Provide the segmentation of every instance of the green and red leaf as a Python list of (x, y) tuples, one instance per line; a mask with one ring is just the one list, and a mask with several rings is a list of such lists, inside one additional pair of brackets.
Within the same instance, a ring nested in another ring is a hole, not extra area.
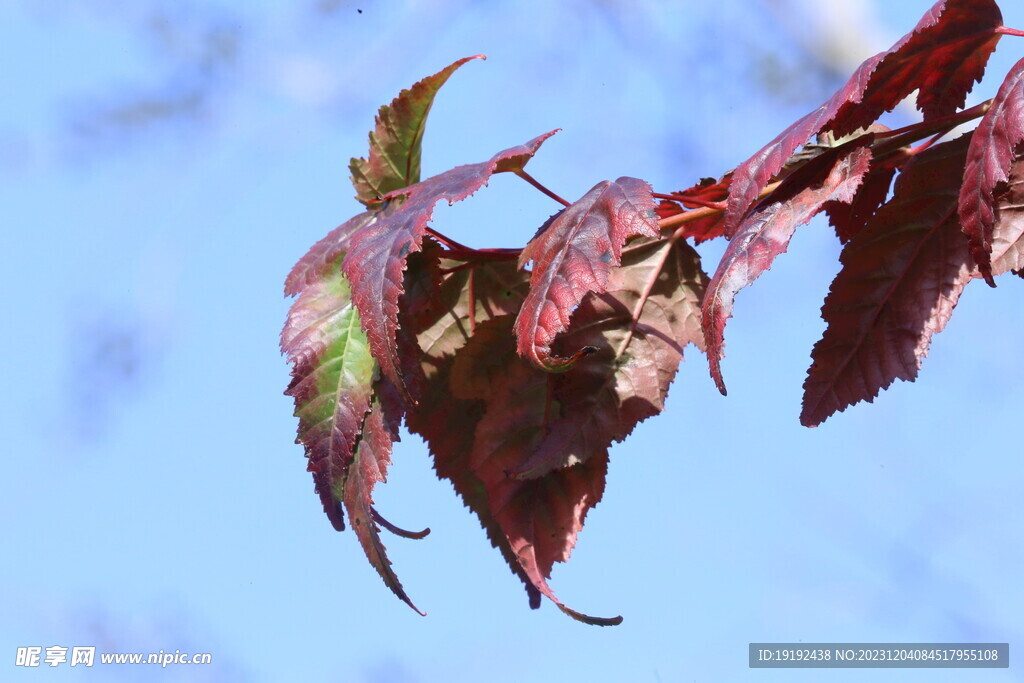
[(377, 116), (375, 128), (369, 135), (369, 158), (352, 158), (349, 165), (352, 183), (357, 192), (356, 199), (370, 208), (377, 206), (382, 197), (395, 190), (414, 184), (420, 180), (421, 148), (425, 124), (437, 92), (457, 69), (467, 62), (485, 56), (478, 55), (458, 60), (441, 71), (418, 82), (410, 88), (402, 91), (390, 104), (381, 107)]
[(354, 447), (361, 432), (364, 417), (369, 410), (376, 367), (356, 309), (351, 300), (349, 287), (337, 263), (324, 277), (308, 286), (291, 308), (281, 338), (281, 348), (293, 365), (291, 382), (285, 393), (295, 399), (295, 415), (299, 418), (298, 441), (304, 446), (309, 471), (313, 473), (315, 487), (328, 517), (338, 531), (345, 529), (339, 492), (346, 478)]

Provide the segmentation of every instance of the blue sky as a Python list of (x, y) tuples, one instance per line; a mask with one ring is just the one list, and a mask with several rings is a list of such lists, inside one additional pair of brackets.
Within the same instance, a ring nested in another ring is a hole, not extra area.
[[(578, 197), (599, 180), (634, 174), (666, 192), (730, 169), (833, 90), (857, 63), (912, 28), (927, 3), (848, 2), (845, 16), (821, 16), (805, 1), (662, 5), (652, 2), (228, 2), (0, 0), (0, 64), (7, 86), (0, 122), (1, 271), (6, 275), (0, 432), (9, 472), (0, 485), (0, 512), (9, 559), (0, 566), (0, 645), (12, 663), (18, 646), (95, 645), (102, 651), (212, 652), (212, 666), (156, 670), (114, 666), (29, 673), (5, 663), (2, 678), (253, 681), (791, 680), (786, 672), (747, 670), (746, 645), (753, 641), (1020, 641), (1022, 534), (1017, 419), (1023, 405), (1019, 279), (968, 288), (947, 330), (936, 337), (920, 376), (811, 430), (798, 426), (800, 388), (840, 249), (824, 222), (811, 223), (757, 285), (739, 295), (723, 367), (730, 395), (717, 395), (701, 355), (691, 348), (665, 410), (612, 450), (608, 486), (569, 563), (555, 568), (552, 585), (566, 604), (592, 614), (623, 614), (622, 627), (602, 629), (577, 625), (548, 604), (531, 612), (521, 586), (446, 483), (434, 479), (425, 445), (407, 434), (396, 447), (390, 480), (377, 494), (378, 507), (397, 525), (434, 530), (425, 541), (387, 540), (397, 571), (425, 619), (392, 597), (366, 562), (352, 533), (336, 534), (322, 513), (299, 447), (277, 339), (289, 302), (281, 297), (284, 275), (310, 244), (358, 210), (347, 182), (347, 158), (364, 154), (374, 112), (400, 89), (462, 56), (485, 52), (489, 60), (465, 65), (438, 96), (424, 144), (424, 174), (479, 160), (554, 128), (562, 128), (531, 163), (531, 173), (565, 198)], [(436, 211), (435, 226), (472, 246), (520, 246), (557, 206), (514, 178), (498, 177), (472, 200)], [(1024, 44), (1007, 37), (968, 104), (990, 96)], [(965, 680), (958, 672), (834, 671), (830, 680)], [(1024, 9), (1005, 2), (1006, 24), (1024, 28)], [(986, 674), (990, 680), (1017, 680), (1013, 669)], [(723, 247), (702, 250), (710, 270)]]

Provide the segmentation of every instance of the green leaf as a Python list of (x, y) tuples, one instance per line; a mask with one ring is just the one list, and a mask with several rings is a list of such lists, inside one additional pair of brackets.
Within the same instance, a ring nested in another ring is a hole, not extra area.
[(344, 530), (340, 494), (365, 416), (369, 410), (376, 367), (357, 312), (351, 300), (349, 284), (341, 272), (339, 262), (320, 279), (308, 285), (291, 309), (281, 337), (281, 347), (293, 366), (291, 383), (285, 393), (295, 399), (295, 414), (299, 419), (298, 440), (305, 448), (309, 471), (313, 473), (315, 486), (326, 513), (336, 529)]
[(369, 158), (353, 158), (350, 162), (351, 179), (359, 201), (368, 206), (378, 203), (380, 197), (392, 191), (418, 182), (420, 178), (421, 146), (425, 124), (437, 91), (459, 67), (471, 60), (485, 57), (479, 55), (461, 59), (437, 73), (418, 82), (410, 88), (402, 91), (390, 104), (381, 106), (377, 117), (375, 130), (369, 134)]

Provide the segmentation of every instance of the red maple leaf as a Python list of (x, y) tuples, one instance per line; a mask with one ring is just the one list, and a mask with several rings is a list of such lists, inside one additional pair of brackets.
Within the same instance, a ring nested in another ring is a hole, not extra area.
[(398, 438), (398, 430), (403, 412), (402, 400), (395, 390), (384, 380), (375, 389), (376, 398), (363, 424), (360, 438), (344, 481), (341, 497), (353, 528), (368, 559), (389, 588), (414, 610), (425, 616), (411, 601), (394, 571), (380, 536), (378, 524), (401, 536), (409, 538), (421, 538), (429, 533), (429, 529), (419, 532), (407, 532), (386, 521), (373, 508), (372, 494), (376, 484), (385, 482), (393, 444)]
[(1019, 147), (1010, 168), (1009, 177), (1004, 187), (996, 193), (995, 223), (993, 227), (992, 250), (992, 269), (995, 276), (1013, 271), (1019, 274), (1024, 268), (1024, 155)]

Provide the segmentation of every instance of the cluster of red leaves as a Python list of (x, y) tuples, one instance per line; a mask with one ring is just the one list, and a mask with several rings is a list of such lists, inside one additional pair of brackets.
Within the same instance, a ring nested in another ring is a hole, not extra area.
[[(856, 402), (869, 401), (896, 379), (914, 380), (934, 334), (944, 328), (966, 284), (1024, 268), (1024, 59), (1013, 68), (993, 100), (960, 112), (1001, 35), (1021, 33), (1004, 27), (994, 0), (940, 0), (910, 33), (888, 50), (868, 59), (834, 95), (720, 180), (706, 179), (684, 191), (660, 195), (635, 177), (600, 182), (550, 219), (522, 250), (467, 248), (428, 227), (437, 201), (460, 202), (485, 186), (494, 173), (512, 172), (541, 188), (524, 167), (553, 131), (474, 163), (419, 181), (421, 135), (436, 92), (467, 58), (418, 83), (379, 111), (368, 158), (351, 160), (352, 181), (365, 210), (327, 235), (298, 262), (286, 280), (286, 295), (298, 295), (282, 335), (282, 350), (290, 357), (299, 433), (323, 508), (337, 530), (347, 516), (373, 566), (396, 594), (411, 605), (387, 558), (379, 528), (417, 539), (429, 532), (407, 532), (387, 522), (373, 507), (373, 487), (384, 480), (400, 421), (427, 440), (438, 476), (449, 480), (526, 588), (534, 608), (543, 594), (570, 616), (590, 624), (613, 625), (622, 619), (590, 617), (562, 605), (547, 583), (554, 563), (567, 560), (587, 514), (603, 495), (610, 445), (627, 437), (639, 422), (660, 412), (687, 344), (706, 352), (713, 380), (725, 392), (720, 366), (725, 328), (738, 292), (752, 283), (786, 250), (796, 230), (824, 210), (844, 247), (839, 270), (821, 311), (828, 328), (813, 350), (800, 421), (812, 427)], [(873, 122), (916, 90), (923, 121), (895, 132)], [(713, 278), (704, 274), (694, 244), (719, 237), (730, 240)], [(976, 130), (949, 141), (938, 141), (956, 126), (980, 117)]]

